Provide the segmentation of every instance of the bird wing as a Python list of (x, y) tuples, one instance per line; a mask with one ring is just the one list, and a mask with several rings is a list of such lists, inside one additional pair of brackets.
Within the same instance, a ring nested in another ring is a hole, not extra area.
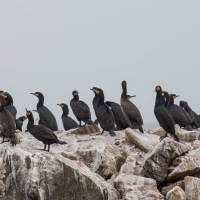
[(72, 118), (68, 116), (64, 116), (63, 118), (62, 116), (63, 125), (65, 129), (65, 130), (69, 130), (75, 128), (79, 127), (78, 126), (77, 122), (75, 122)]
[(126, 119), (123, 113), (120, 105), (116, 104), (112, 106), (112, 110), (115, 117), (118, 121), (120, 121), (121, 124), (123, 124), (123, 126), (128, 126), (127, 120)]
[(175, 121), (178, 120), (184, 122), (188, 124), (188, 121), (182, 109), (178, 106), (174, 104), (175, 105), (170, 106), (169, 109), (170, 113), (173, 117), (175, 120)]

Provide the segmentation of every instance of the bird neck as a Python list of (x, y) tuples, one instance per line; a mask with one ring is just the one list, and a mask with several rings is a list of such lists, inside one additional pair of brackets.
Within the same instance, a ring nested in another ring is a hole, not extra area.
[(169, 105), (174, 105), (174, 100), (175, 99), (171, 98), (169, 100)]
[(69, 109), (66, 107), (64, 107), (63, 110), (63, 115), (68, 115), (69, 113)]
[(14, 99), (10, 98), (6, 101), (6, 106), (13, 105), (13, 100)]
[(165, 98), (166, 98), (164, 106), (167, 107), (169, 102), (169, 94), (165, 94)]
[(28, 119), (28, 121), (27, 128), (29, 132), (31, 128), (34, 124), (34, 118), (32, 117)]
[(72, 100), (73, 101), (78, 101), (79, 100), (79, 96), (77, 95), (75, 95)]
[(39, 99), (37, 106), (43, 106), (44, 102), (44, 96), (41, 95), (38, 97)]
[(163, 105), (162, 100), (162, 91), (158, 91), (156, 97), (155, 107), (156, 106), (158, 106)]
[(103, 94), (99, 94), (98, 104), (96, 105), (100, 105), (104, 104), (104, 94), (102, 93)]
[(97, 94), (95, 94), (95, 97), (93, 99), (93, 104), (94, 104), (98, 101), (98, 97), (99, 98)]
[(126, 85), (122, 85), (122, 91), (121, 98), (126, 98), (127, 96), (127, 90)]

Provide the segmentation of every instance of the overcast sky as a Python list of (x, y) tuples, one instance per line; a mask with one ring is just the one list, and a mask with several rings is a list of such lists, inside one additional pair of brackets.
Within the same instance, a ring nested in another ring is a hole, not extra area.
[[(102, 88), (105, 95), (105, 99), (119, 103), (121, 92), (121, 81), (126, 79), (128, 86), (128, 94), (138, 96), (131, 101), (140, 109), (144, 123), (144, 128), (156, 128), (158, 125), (153, 111), (155, 102), (155, 86), (160, 84), (165, 91), (181, 95), (175, 101), (178, 105), (180, 100), (188, 101), (193, 110), (200, 114), (200, 4), (200, 0), (188, 1), (138, 1), (133, 0), (119, 1), (113, 0), (107, 1), (103, 0), (99, 1), (66, 1), (36, 0), (32, 1), (18, 0), (1, 0), (0, 5), (0, 89), (9, 92), (13, 97), (15, 105), (18, 111), (17, 116), (25, 115), (25, 108), (35, 109), (38, 99), (29, 92), (43, 92), (45, 99), (44, 105), (52, 111), (56, 118), (60, 129), (63, 129), (61, 118), (62, 110), (56, 103), (69, 103), (72, 98), (72, 90), (78, 90), (81, 100), (85, 101), (90, 107), (93, 121), (95, 117), (92, 105), (93, 93), (90, 88), (94, 86)], [(70, 107), (70, 116), (75, 119)], [(34, 113), (35, 119), (39, 115)]]

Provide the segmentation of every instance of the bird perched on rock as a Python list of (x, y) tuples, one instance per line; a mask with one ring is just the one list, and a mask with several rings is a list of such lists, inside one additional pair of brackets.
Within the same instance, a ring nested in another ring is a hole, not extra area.
[(135, 97), (135, 95), (133, 96), (127, 95), (127, 85), (126, 81), (122, 81), (122, 87), (121, 102), (121, 106), (123, 113), (126, 118), (128, 122), (130, 127), (133, 129), (138, 128), (142, 134), (143, 132), (143, 127), (142, 129), (143, 120), (139, 110), (138, 109), (130, 100), (130, 98)]
[(181, 108), (182, 108), (190, 115), (192, 122), (192, 126), (193, 124), (194, 128), (200, 128), (200, 120), (197, 114), (191, 109), (186, 101), (180, 101), (180, 104), (179, 104)]
[(16, 119), (17, 111), (17, 110), (13, 104), (13, 100), (12, 96), (8, 93), (6, 92), (2, 93), (4, 94), (6, 102), (6, 106), (5, 109), (9, 111), (12, 115), (14, 118), (15, 119)]
[(87, 104), (84, 102), (80, 100), (79, 99), (78, 90), (77, 92), (76, 90), (72, 92), (73, 97), (71, 101), (70, 100), (70, 105), (73, 112), (79, 122), (81, 128), (81, 121), (83, 121), (85, 123), (83, 126), (87, 125), (85, 124), (91, 125), (93, 124), (93, 121), (91, 119), (91, 115), (90, 110)]
[(114, 115), (114, 119), (115, 123), (117, 126), (117, 130), (123, 130), (129, 127), (129, 126), (125, 117), (123, 113), (120, 105), (114, 102), (108, 101), (104, 102), (110, 107)]
[(112, 111), (104, 102), (104, 94), (102, 89), (98, 88), (97, 88), (93, 90), (98, 96), (98, 101), (96, 110), (96, 114), (98, 122), (103, 130), (102, 133), (102, 135), (104, 131), (108, 131), (111, 136), (112, 136), (116, 135), (114, 131), (114, 116)]
[(166, 135), (169, 133), (173, 135), (176, 141), (179, 141), (178, 137), (176, 136), (175, 131), (174, 125), (176, 124), (173, 118), (169, 112), (168, 109), (165, 108), (162, 101), (162, 90), (161, 86), (156, 86), (155, 91), (156, 92), (157, 92), (155, 104), (154, 111), (155, 116), (157, 120), (160, 125), (166, 132), (165, 136), (160, 137), (160, 141), (161, 140), (168, 136)]
[(24, 116), (22, 116), (17, 119), (15, 119), (16, 126), (16, 130), (18, 130), (22, 131), (23, 121), (24, 121), (28, 118)]
[(13, 117), (9, 111), (5, 110), (6, 105), (5, 98), (4, 100), (5, 96), (4, 95), (0, 95), (0, 137), (4, 138), (3, 139), (2, 143), (6, 142), (3, 140), (8, 137), (11, 144), (12, 145), (16, 145), (15, 130), (16, 127), (15, 122)]
[(180, 96), (175, 94), (170, 94), (168, 107), (167, 107), (170, 113), (174, 119), (174, 120), (180, 127), (184, 127), (185, 129), (189, 131), (193, 130), (193, 129), (191, 125), (192, 122), (190, 116), (185, 113), (184, 112), (182, 108), (181, 110), (181, 107), (175, 104), (174, 103), (174, 99)]
[(63, 112), (62, 116), (61, 117), (63, 124), (64, 129), (66, 130), (75, 129), (73, 128), (78, 128), (78, 126), (77, 122), (72, 119), (72, 118), (68, 116), (69, 112), (68, 106), (66, 104), (62, 103), (60, 104), (56, 104), (58, 105), (62, 108)]
[(58, 126), (56, 120), (54, 116), (48, 108), (43, 105), (44, 103), (44, 98), (43, 94), (39, 92), (34, 92), (36, 93), (30, 93), (36, 96), (37, 98), (38, 96), (39, 102), (37, 104), (37, 111), (39, 115), (40, 119), (40, 123), (38, 124), (41, 124), (45, 126), (53, 131), (57, 131), (58, 130)]
[(27, 129), (33, 137), (34, 137), (38, 140), (43, 142), (45, 146), (44, 145), (44, 150), (46, 150), (46, 145), (48, 145), (48, 152), (50, 149), (50, 145), (56, 143), (61, 144), (65, 144), (67, 143), (59, 140), (58, 139), (54, 132), (45, 126), (43, 125), (34, 125), (34, 118), (31, 111), (30, 111), (26, 109), (26, 115), (28, 119)]

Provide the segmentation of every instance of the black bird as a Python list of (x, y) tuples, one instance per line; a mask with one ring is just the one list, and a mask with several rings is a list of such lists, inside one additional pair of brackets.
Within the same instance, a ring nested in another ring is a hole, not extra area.
[(129, 127), (129, 126), (125, 117), (123, 113), (120, 105), (114, 102), (108, 101), (104, 102), (110, 107), (114, 115), (115, 124), (117, 125), (117, 129), (119, 130), (123, 130)]
[(192, 125), (196, 127), (194, 128), (200, 128), (200, 121), (198, 115), (189, 107), (188, 103), (184, 101), (180, 101), (180, 105), (179, 103), (180, 107), (182, 107), (185, 111), (186, 109), (186, 111), (190, 116), (192, 121)]
[(65, 142), (58, 140), (58, 139), (54, 132), (45, 126), (43, 125), (34, 125), (34, 119), (31, 111), (28, 111), (26, 108), (26, 115), (28, 119), (28, 122), (27, 129), (30, 133), (33, 136), (40, 141), (42, 141), (43, 142), (45, 146), (44, 145), (44, 150), (46, 150), (46, 145), (48, 145), (48, 152), (50, 149), (50, 144), (58, 143), (59, 144), (66, 144)]
[(94, 91), (98, 96), (98, 100), (96, 112), (98, 122), (103, 130), (102, 131), (102, 135), (104, 131), (108, 131), (111, 136), (112, 136), (116, 135), (114, 131), (114, 116), (112, 111), (104, 102), (104, 94), (102, 89), (98, 88), (97, 87)]
[(3, 140), (8, 137), (11, 144), (12, 146), (16, 145), (15, 130), (16, 127), (15, 122), (13, 117), (9, 111), (5, 110), (6, 104), (4, 97), (6, 96), (0, 95), (0, 137), (4, 138), (3, 139), (2, 143), (6, 142)]
[(169, 96), (168, 92), (164, 91), (162, 91), (162, 100), (164, 107), (168, 108), (167, 107), (169, 102)]
[(81, 126), (81, 121), (85, 122), (85, 123), (83, 126), (87, 125), (86, 124), (91, 125), (93, 124), (93, 121), (91, 119), (91, 115), (90, 110), (87, 104), (84, 102), (80, 100), (79, 99), (78, 91), (73, 91), (72, 94), (74, 96), (72, 100), (70, 101), (70, 105), (73, 112), (80, 124), (80, 128)]
[(24, 116), (21, 116), (23, 117), (19, 117), (18, 119), (15, 119), (16, 127), (16, 131), (17, 129), (21, 131), (22, 131), (23, 121), (24, 121), (28, 118)]
[(56, 104), (58, 105), (62, 108), (63, 112), (61, 119), (62, 119), (64, 129), (67, 130), (73, 129), (78, 127), (78, 126), (77, 122), (72, 119), (72, 118), (68, 116), (69, 112), (68, 106), (66, 104), (62, 103), (60, 104)]
[(140, 132), (143, 133), (143, 127), (142, 129), (143, 120), (139, 110), (138, 109), (129, 99), (132, 97), (135, 97), (135, 95), (133, 96), (127, 95), (127, 85), (126, 81), (122, 81), (122, 89), (121, 102), (121, 106), (123, 113), (126, 118), (129, 125), (132, 129), (139, 128)]
[(177, 124), (181, 127), (183, 127), (187, 130), (190, 131), (194, 129), (191, 126), (192, 121), (191, 120), (190, 116), (185, 113), (182, 108), (175, 104), (174, 103), (174, 99), (180, 96), (175, 94), (170, 94), (168, 107), (167, 107), (170, 113), (174, 119)]
[(155, 116), (157, 120), (160, 125), (166, 132), (165, 136), (160, 137), (160, 141), (161, 140), (168, 136), (166, 135), (169, 133), (173, 135), (175, 139), (175, 140), (179, 141), (178, 137), (176, 136), (175, 131), (174, 125), (176, 124), (173, 118), (169, 112), (168, 109), (165, 108), (162, 102), (162, 88), (160, 86), (156, 86), (155, 91), (156, 92), (157, 92), (155, 104), (154, 111)]
[(92, 104), (93, 104), (93, 108), (95, 112), (95, 116), (96, 114), (97, 106), (98, 100), (98, 96), (95, 92), (95, 91), (97, 88), (98, 87), (94, 87), (90, 89), (94, 92), (95, 96), (93, 99)]
[(14, 118), (15, 119), (16, 119), (17, 111), (17, 110), (13, 104), (13, 99), (11, 95), (9, 93), (5, 92), (3, 94), (5, 95), (6, 105), (5, 109), (9, 111), (12, 115)]
[(39, 92), (34, 92), (36, 93), (30, 93), (36, 96), (37, 98), (38, 96), (39, 102), (37, 104), (37, 111), (39, 115), (40, 120), (39, 123), (40, 124), (45, 126), (53, 131), (57, 131), (58, 130), (58, 126), (56, 120), (54, 116), (48, 108), (43, 105), (44, 103), (44, 98), (43, 94)]

